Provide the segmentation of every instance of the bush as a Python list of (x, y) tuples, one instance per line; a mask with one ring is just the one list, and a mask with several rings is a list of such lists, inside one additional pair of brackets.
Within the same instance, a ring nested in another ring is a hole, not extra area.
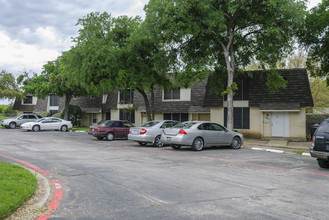
[(63, 119), (63, 112), (59, 112), (53, 115), (51, 116), (54, 117)]
[(41, 115), (43, 117), (49, 117), (50, 115), (50, 113), (48, 112), (36, 112), (36, 114)]
[(69, 105), (69, 120), (72, 122), (73, 126), (80, 126), (80, 120), (82, 116), (82, 112), (80, 107), (75, 105)]

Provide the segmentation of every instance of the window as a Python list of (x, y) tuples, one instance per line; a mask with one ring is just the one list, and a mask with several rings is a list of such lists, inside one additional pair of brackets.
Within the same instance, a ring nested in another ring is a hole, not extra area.
[(37, 119), (37, 116), (35, 115), (28, 115), (28, 119)]
[(180, 88), (175, 88), (177, 89), (164, 90), (164, 100), (180, 99)]
[(225, 131), (225, 128), (218, 124), (212, 123), (212, 124), (214, 128), (214, 130), (219, 131)]
[(119, 118), (120, 120), (124, 120), (128, 121), (132, 123), (135, 123), (135, 112), (133, 111), (128, 111), (120, 110), (119, 114)]
[[(250, 109), (248, 108), (234, 108), (233, 117), (234, 118), (233, 127), (235, 129), (250, 129)], [(226, 127), (227, 125), (227, 108), (224, 108), (224, 123)]]
[[(238, 90), (234, 91), (235, 93), (233, 100), (249, 100), (249, 80), (247, 79), (241, 79), (235, 82), (237, 84)], [(225, 100), (227, 100), (227, 95), (225, 95)]]
[(26, 96), (26, 98), (24, 100), (23, 104), (32, 104), (33, 97), (31, 96)]
[(59, 97), (55, 95), (51, 95), (49, 96), (50, 102), (50, 106), (59, 106)]
[(183, 122), (184, 121), (188, 121), (188, 113), (164, 113), (164, 120), (174, 120)]
[(122, 104), (126, 104), (133, 103), (133, 91), (132, 91), (128, 89), (129, 90), (126, 90), (120, 91), (120, 97), (119, 102)]
[(177, 121), (166, 121), (168, 122), (164, 122), (161, 127), (162, 128), (170, 128), (174, 126), (180, 122)]

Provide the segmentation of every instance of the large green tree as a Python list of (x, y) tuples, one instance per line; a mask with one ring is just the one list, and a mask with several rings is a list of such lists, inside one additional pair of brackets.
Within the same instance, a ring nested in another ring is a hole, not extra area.
[[(177, 60), (183, 64), (187, 78), (192, 80), (196, 80), (205, 76), (203, 73), (205, 68), (219, 74), (226, 73), (227, 83), (226, 88), (228, 113), (227, 128), (233, 129), (233, 92), (236, 87), (234, 80), (234, 75), (238, 72), (240, 68), (249, 64), (254, 60), (258, 60), (271, 66), (275, 66), (276, 62), (291, 51), (293, 44), (293, 39), (299, 27), (302, 23), (305, 12), (305, 1), (289, 0), (273, 0), (269, 1), (257, 0), (180, 0), (152, 0), (145, 6), (146, 16), (146, 21), (153, 31), (163, 39), (171, 49), (177, 51)], [(282, 77), (278, 76), (276, 72), (270, 74), (270, 80), (276, 79), (282, 85)], [(220, 80), (224, 77), (216, 77)]]
[(300, 39), (303, 45), (308, 48), (309, 57), (307, 62), (307, 66), (310, 71), (312, 76), (317, 76), (321, 78), (326, 78), (328, 86), (329, 84), (329, 23), (329, 9), (328, 11), (329, 4), (329, 0), (322, 0), (322, 2), (317, 6), (311, 9), (306, 18), (305, 27), (300, 33)]
[(19, 75), (18, 82), (23, 84), (22, 88), (25, 94), (32, 94), (40, 98), (44, 98), (49, 95), (52, 94), (65, 98), (63, 116), (65, 120), (68, 120), (68, 116), (69, 104), (73, 96), (83, 96), (87, 94), (85, 87), (78, 84), (68, 84), (68, 82), (72, 81), (71, 78), (77, 77), (63, 71), (61, 65), (63, 65), (63, 57), (71, 56), (70, 51), (65, 53), (54, 61), (50, 61), (43, 66), (43, 71), (39, 75), (35, 73), (31, 77), (27, 74)]
[(4, 99), (4, 98), (8, 99), (21, 98), (22, 96), (22, 94), (17, 84), (16, 85), (16, 80), (14, 76), (10, 73), (4, 70), (3, 69), (0, 73), (0, 99)]
[[(170, 88), (171, 82), (168, 77), (169, 66), (168, 53), (164, 50), (161, 41), (151, 34), (147, 26), (143, 22), (132, 34), (127, 40), (126, 46), (122, 48), (121, 53), (120, 60), (122, 72), (124, 76), (124, 80), (123, 81), (127, 88), (138, 91), (143, 97), (146, 109), (147, 119), (150, 120), (154, 120), (155, 109), (154, 102), (154, 94), (156, 87), (165, 89)], [(147, 93), (148, 91), (151, 95), (150, 100)]]

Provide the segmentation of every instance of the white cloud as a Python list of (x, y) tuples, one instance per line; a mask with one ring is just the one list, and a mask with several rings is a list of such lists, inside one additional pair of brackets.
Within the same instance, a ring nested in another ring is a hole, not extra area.
[[(0, 70), (6, 70), (9, 72), (12, 70), (20, 72), (11, 72), (16, 76), (25, 70), (29, 71), (30, 70), (36, 71), (37, 70), (41, 71), (42, 66), (48, 61), (56, 59), (60, 54), (56, 49), (41, 48), (35, 45), (30, 45), (20, 42), (17, 40), (13, 40), (3, 32), (0, 32)], [(51, 34), (49, 36), (49, 32), (45, 31), (42, 37), (44, 38), (49, 42), (53, 41), (54, 39)]]

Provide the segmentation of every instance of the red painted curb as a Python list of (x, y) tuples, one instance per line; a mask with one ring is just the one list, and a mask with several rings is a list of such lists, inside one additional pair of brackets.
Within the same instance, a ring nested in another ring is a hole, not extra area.
[[(39, 216), (37, 219), (38, 220), (45, 220), (49, 218), (54, 212), (59, 205), (62, 199), (63, 195), (62, 186), (59, 180), (53, 180), (52, 182), (55, 188), (55, 192), (53, 196), (53, 198), (48, 207), (51, 211), (48, 213), (44, 215)], [(52, 178), (52, 176), (47, 172), (36, 166), (25, 161), (14, 158), (4, 155), (0, 154), (0, 156), (8, 159), (13, 160), (29, 167), (49, 178)]]

